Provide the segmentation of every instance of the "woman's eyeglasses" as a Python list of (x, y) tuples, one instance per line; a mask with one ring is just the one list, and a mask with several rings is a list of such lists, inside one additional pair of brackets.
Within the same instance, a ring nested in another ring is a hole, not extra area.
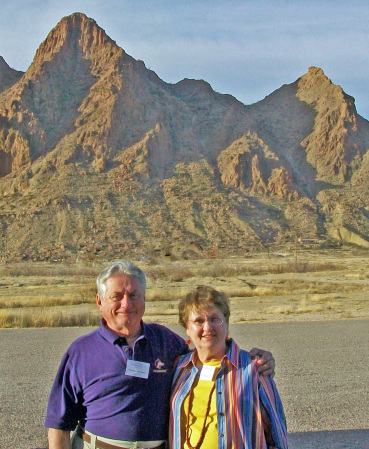
[(192, 324), (198, 328), (202, 328), (205, 324), (206, 320), (212, 326), (219, 326), (223, 324), (224, 320), (225, 319), (218, 316), (214, 316), (209, 318), (199, 317), (194, 320), (189, 320)]

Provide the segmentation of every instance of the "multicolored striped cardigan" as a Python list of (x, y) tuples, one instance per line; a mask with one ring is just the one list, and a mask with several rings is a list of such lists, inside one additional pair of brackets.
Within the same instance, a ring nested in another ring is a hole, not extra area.
[[(223, 357), (221, 368), (216, 377), (216, 395), (218, 427), (218, 449), (288, 449), (286, 424), (284, 412), (280, 398), (273, 380), (258, 374), (257, 367), (247, 351), (241, 350), (234, 341), (230, 339), (227, 354)], [(195, 352), (192, 352), (181, 357), (177, 366), (173, 380), (171, 404), (169, 438), (169, 448), (174, 449), (181, 449), (180, 411), (183, 402), (190, 390), (198, 371), (194, 363)]]

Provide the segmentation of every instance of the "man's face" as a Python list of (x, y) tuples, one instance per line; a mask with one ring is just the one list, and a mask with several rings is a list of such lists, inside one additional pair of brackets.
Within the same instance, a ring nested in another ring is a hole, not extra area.
[(115, 332), (124, 335), (133, 335), (140, 330), (140, 322), (143, 316), (145, 309), (145, 299), (143, 290), (136, 276), (132, 276), (122, 273), (116, 273), (115, 275), (107, 279), (105, 283), (106, 286), (105, 299), (100, 298), (99, 294), (96, 295), (98, 307), (109, 328)]

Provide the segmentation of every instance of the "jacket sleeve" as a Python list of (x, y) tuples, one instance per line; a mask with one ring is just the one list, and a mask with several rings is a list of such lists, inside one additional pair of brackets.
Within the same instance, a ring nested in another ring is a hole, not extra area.
[(268, 377), (259, 376), (259, 393), (263, 426), (268, 449), (288, 449), (286, 421), (282, 403), (275, 384), (273, 380)]

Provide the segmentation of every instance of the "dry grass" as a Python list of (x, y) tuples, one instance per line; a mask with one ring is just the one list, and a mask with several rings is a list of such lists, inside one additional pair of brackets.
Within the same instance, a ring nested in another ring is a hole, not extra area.
[[(310, 251), (299, 253), (297, 262), (294, 252), (286, 255), (281, 263), (281, 255), (255, 253), (244, 258), (236, 257), (227, 259), (201, 258), (180, 261), (174, 258), (159, 258), (136, 262), (147, 274), (148, 282), (146, 315), (151, 320), (166, 324), (176, 324), (178, 300), (199, 284), (211, 285), (227, 294), (232, 302), (231, 322), (258, 321), (277, 321), (369, 318), (369, 251), (360, 251), (360, 256), (350, 251)], [(74, 266), (59, 264), (24, 263), (20, 264), (0, 264), (0, 327), (86, 326), (98, 324), (98, 311), (95, 306), (95, 277), (102, 267)]]
[(21, 263), (12, 265), (6, 264), (0, 267), (0, 276), (13, 277), (58, 277), (65, 276), (70, 277), (74, 276), (81, 277), (96, 277), (100, 269), (89, 266), (68, 265), (57, 263), (51, 264), (33, 263)]
[(90, 285), (82, 285), (76, 289), (75, 294), (56, 297), (43, 295), (34, 297), (16, 298), (12, 297), (0, 299), (0, 309), (32, 308), (62, 306), (67, 306), (83, 304), (91, 304), (95, 303), (95, 299), (96, 289), (95, 285), (88, 284)]
[(283, 264), (272, 262), (264, 266), (249, 264), (251, 265), (239, 264), (229, 264), (229, 261), (219, 261), (210, 259), (206, 267), (196, 268), (196, 266), (190, 268), (184, 265), (183, 262), (173, 263), (169, 265), (150, 267), (146, 269), (146, 276), (153, 281), (165, 281), (180, 282), (186, 279), (192, 278), (211, 277), (209, 278), (232, 277), (248, 275), (257, 276), (268, 274), (301, 273), (328, 271), (341, 269), (338, 263), (327, 262), (317, 263), (301, 263), (287, 262)]
[(42, 310), (33, 310), (20, 314), (16, 314), (5, 311), (0, 311), (0, 328), (22, 328), (59, 327), (88, 326), (95, 326), (99, 324), (100, 318), (98, 313), (91, 312), (86, 314), (84, 312), (71, 314), (63, 312), (59, 312), (54, 310), (40, 309)]
[(157, 302), (174, 301), (178, 300), (187, 294), (191, 290), (187, 288), (165, 288), (167, 289), (159, 288), (148, 288), (146, 295), (146, 302)]
[(236, 287), (230, 286), (225, 289), (219, 289), (224, 291), (224, 292), (229, 298), (233, 298), (252, 297), (257, 296), (255, 297), (267, 296), (273, 294), (278, 294), (276, 289), (269, 287), (256, 286), (254, 287)]
[(194, 277), (194, 273), (192, 270), (187, 268), (180, 265), (174, 265), (170, 266), (162, 266), (151, 268), (146, 269), (145, 272), (146, 275), (149, 280), (156, 281), (160, 280), (161, 281), (180, 282), (184, 280), (189, 278)]
[(287, 262), (282, 264), (273, 262), (265, 266), (257, 264), (246, 266), (242, 265), (232, 266), (217, 263), (216, 265), (204, 269), (198, 274), (213, 277), (231, 277), (243, 275), (248, 275), (257, 276), (269, 274), (300, 273), (327, 271), (338, 270), (339, 268), (339, 264), (334, 264), (329, 262), (319, 263), (301, 263)]

